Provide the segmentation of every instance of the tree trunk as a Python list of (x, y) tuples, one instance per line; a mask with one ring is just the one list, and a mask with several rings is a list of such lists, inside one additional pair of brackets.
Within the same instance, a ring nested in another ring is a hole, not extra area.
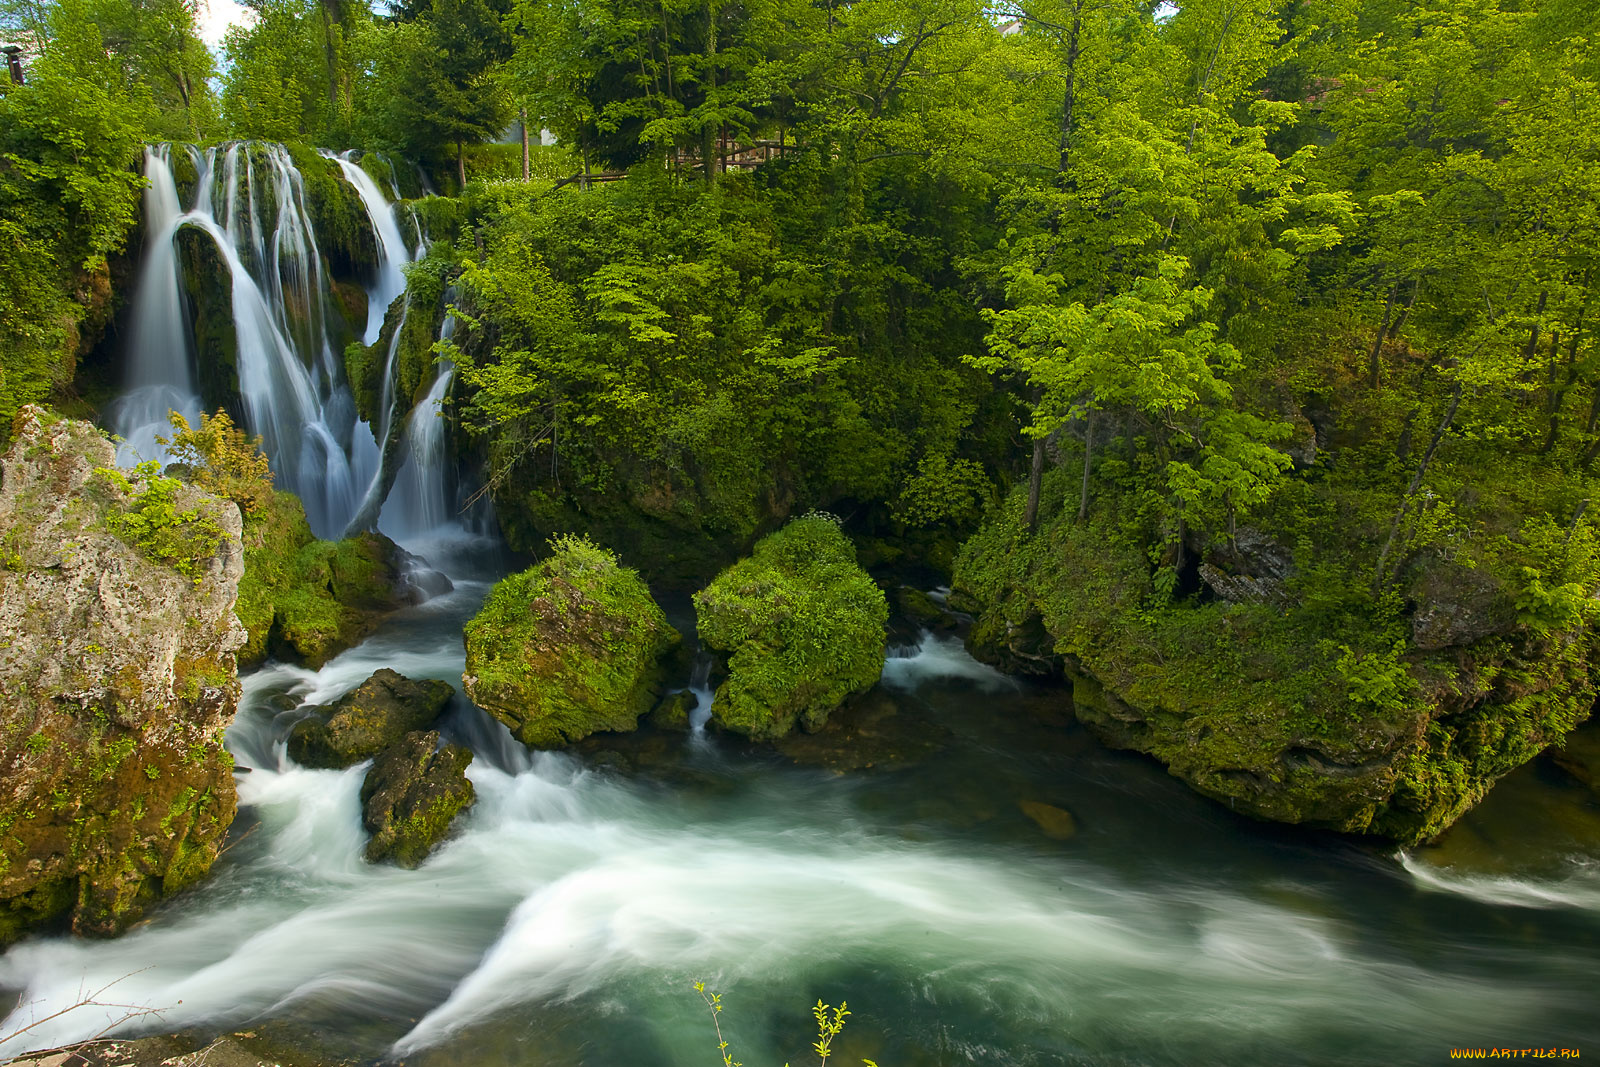
[(1058, 176), (1064, 176), (1069, 169), (1070, 141), (1074, 131), (1076, 86), (1076, 64), (1080, 53), (1081, 6), (1075, 16), (1069, 36), (1066, 70), (1066, 82), (1063, 100), (1063, 112), (1059, 134)]
[(458, 151), (457, 153), (458, 175), (458, 195), (464, 193), (466, 181), (464, 158), (464, 144), (462, 138), (457, 138), (456, 142)]
[(1380, 359), (1382, 346), (1387, 336), (1393, 311), (1398, 295), (1400, 284), (1396, 283), (1391, 289), (1386, 302), (1383, 320), (1376, 333), (1373, 345), (1369, 355), (1369, 384), (1371, 388), (1378, 389), (1380, 380)]
[(1541, 291), (1536, 309), (1534, 322), (1530, 329), (1530, 335), (1522, 353), (1524, 362), (1531, 362), (1535, 356), (1540, 333), (1540, 321), (1545, 310), (1549, 291)]
[(520, 108), (519, 114), (521, 129), (521, 146), (522, 182), (527, 183), (530, 179), (530, 150), (526, 108)]
[(1030, 536), (1036, 533), (1046, 445), (1045, 438), (1035, 438), (1033, 449), (1029, 480), (1028, 496), (1024, 520), (1025, 529)]
[[(706, 58), (706, 99), (708, 104), (712, 102), (716, 87), (715, 59), (717, 52), (717, 22), (714, 4), (708, 0), (706, 10), (708, 34), (705, 54)], [(705, 181), (708, 186), (715, 184), (718, 165), (716, 154), (718, 125), (707, 122), (702, 132), (702, 149), (705, 171)]]
[(1373, 586), (1375, 591), (1382, 585), (1386, 561), (1393, 545), (1403, 518), (1412, 498), (1420, 486), (1433, 456), (1457, 413), (1463, 394), (1462, 384), (1457, 381), (1449, 406), (1404, 494), (1377, 562)]

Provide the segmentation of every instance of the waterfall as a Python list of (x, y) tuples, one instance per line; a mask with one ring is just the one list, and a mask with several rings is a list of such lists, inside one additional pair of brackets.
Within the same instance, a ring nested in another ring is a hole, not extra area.
[[(403, 438), (404, 457), (381, 513), (380, 528), (392, 536), (399, 537), (435, 531), (454, 520), (452, 482), (445, 437), (446, 425), (440, 409), (454, 378), (455, 366), (442, 358), (438, 363), (433, 383), (425, 397), (411, 412)], [(453, 337), (456, 320), (447, 314), (440, 331), (440, 341)]]
[[(177, 245), (179, 234), (187, 229), (209, 237), (229, 271), (240, 404), (246, 431), (260, 435), (278, 484), (301, 497), (311, 528), (321, 537), (340, 536), (374, 478), (380, 454), (369, 428), (359, 421), (328, 323), (328, 282), (305, 201), (303, 178), (284, 147), (274, 144), (235, 143), (224, 148), (189, 152), (198, 173), (193, 205), (181, 211), (169, 146), (148, 149), (145, 168), (152, 184), (145, 202), (150, 249), (140, 279), (133, 316), (129, 390), (112, 411), (112, 426), (125, 440), (123, 460), (166, 458), (154, 437), (167, 429), (165, 409), (174, 408), (192, 417), (200, 409)], [(381, 325), (386, 303), (404, 288), (403, 265), (409, 260), (390, 207), (364, 172), (342, 160), (339, 165), (366, 205), (382, 251), (366, 329)], [(220, 354), (195, 352), (193, 359), (216, 359)]]
[(388, 307), (405, 289), (404, 269), (413, 258), (404, 245), (392, 205), (384, 196), (371, 176), (353, 160), (351, 151), (336, 155), (324, 151), (325, 156), (338, 164), (346, 179), (359, 194), (378, 241), (378, 266), (376, 278), (369, 290), (368, 319), (362, 344), (370, 346), (378, 340)]
[[(128, 356), (128, 390), (115, 404), (111, 420), (124, 441), (119, 450), (119, 462), (130, 465), (142, 457), (159, 458), (165, 456), (155, 438), (170, 433), (168, 411), (177, 410), (193, 422), (202, 406), (195, 383), (192, 348), (185, 311), (174, 237), (184, 218), (171, 165), (169, 145), (147, 147), (144, 172), (149, 182), (144, 198), (148, 247), (135, 300)], [(212, 155), (190, 151), (203, 187), (208, 187)]]

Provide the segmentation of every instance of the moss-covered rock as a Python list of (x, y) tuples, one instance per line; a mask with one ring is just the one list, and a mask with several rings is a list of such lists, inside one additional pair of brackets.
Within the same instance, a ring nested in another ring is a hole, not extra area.
[(853, 547), (831, 518), (807, 515), (757, 543), (752, 556), (728, 568), (694, 597), (699, 637), (704, 644), (727, 655), (729, 675), (715, 692), (711, 716), (722, 727), (755, 739), (774, 739), (789, 733), (797, 723), (814, 730), (851, 695), (868, 689), (882, 673), (887, 605), (883, 594), (857, 563)]
[(316, 233), (319, 247), (334, 277), (344, 281), (369, 277), (376, 268), (378, 250), (377, 239), (360, 196), (344, 177), (339, 164), (304, 145), (293, 144), (286, 147), (302, 178), (305, 205)]
[(368, 636), (382, 617), (406, 602), (401, 550), (385, 536), (371, 531), (336, 542), (315, 539), (297, 497), (277, 490), (246, 518), (243, 535), (245, 576), (239, 587), (237, 613), (249, 635), (239, 654), (241, 664), (259, 664), (268, 654), (316, 667)]
[(217, 856), (236, 807), (231, 760), (221, 743), (239, 694), (234, 653), (244, 636), (232, 608), (242, 569), (239, 511), (233, 504), (149, 471), (116, 472), (114, 446), (95, 428), (26, 407), (14, 427), (15, 443), (0, 464), (0, 944), (7, 943), (39, 923), (65, 918), (79, 934), (111, 934), (137, 919), (146, 905), (201, 879)]
[[(1335, 587), (1327, 564), (1311, 553), (1282, 583), (1282, 596), (1224, 599), (1201, 590), (1182, 596), (1173, 565), (1130, 539), (1111, 506), (1078, 525), (1072, 508), (1057, 508), (1072, 472), (1054, 472), (1046, 481), (1045, 520), (1033, 537), (1023, 531), (1021, 493), (963, 548), (951, 600), (977, 613), (968, 641), (975, 655), (1006, 670), (1067, 677), (1078, 718), (1107, 743), (1150, 753), (1198, 791), (1258, 818), (1387, 836), (1409, 844), (1438, 834), (1483, 797), (1496, 780), (1561, 739), (1589, 714), (1595, 695), (1587, 664), (1595, 639), (1585, 628), (1553, 629), (1521, 621), (1494, 590), (1493, 569), (1484, 566), (1472, 584), (1419, 572), (1456, 563), (1421, 559), (1404, 586), (1423, 601), (1375, 600), (1368, 581)], [(1450, 598), (1470, 599), (1471, 617)]]
[(312, 715), (296, 724), (288, 737), (288, 754), (297, 762), (307, 767), (342, 768), (375, 756), (407, 734), (430, 727), (448, 703), (455, 690), (447, 683), (435, 680), (414, 681), (385, 667), (333, 704), (314, 710)]
[(239, 401), (237, 328), (233, 310), (231, 271), (210, 234), (196, 226), (184, 226), (174, 237), (189, 322), (197, 351), (205, 353), (206, 358), (197, 362), (198, 384), (203, 402), (208, 409), (237, 408)]
[(439, 748), (439, 734), (435, 731), (410, 732), (379, 754), (365, 778), (360, 792), (364, 826), (371, 835), (364, 855), (369, 862), (389, 861), (409, 869), (419, 866), (447, 834), (453, 818), (475, 801), (475, 790), (464, 774), (473, 757), (468, 749), (453, 744)]
[(661, 692), (665, 656), (682, 642), (635, 571), (620, 565), (613, 554), (581, 538), (568, 536), (551, 541), (551, 555), (535, 566), (496, 584), (478, 615), (465, 626), (466, 663), (463, 683), (468, 697), (505, 724), (523, 743), (537, 747), (557, 747), (600, 731), (634, 730), (641, 715), (650, 711)]

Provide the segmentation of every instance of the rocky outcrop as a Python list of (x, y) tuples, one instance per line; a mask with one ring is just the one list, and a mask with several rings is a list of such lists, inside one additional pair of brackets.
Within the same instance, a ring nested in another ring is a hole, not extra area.
[(379, 670), (333, 705), (313, 709), (313, 714), (296, 724), (288, 737), (288, 755), (303, 766), (321, 768), (343, 768), (374, 757), (409, 733), (429, 728), (446, 706), (455, 690), (447, 683), (435, 680), (414, 681), (388, 668)]
[[(1149, 753), (1198, 791), (1257, 818), (1380, 835), (1410, 844), (1435, 836), (1477, 803), (1500, 778), (1562, 739), (1589, 715), (1596, 694), (1589, 670), (1596, 638), (1577, 612), (1525, 619), (1504, 589), (1504, 572), (1523, 565), (1514, 557), (1468, 570), (1438, 555), (1414, 558), (1380, 606), (1371, 590), (1371, 571), (1347, 580), (1348, 559), (1312, 559), (1322, 574), (1296, 578), (1270, 536), (1239, 531), (1238, 546), (1214, 552), (1221, 579), (1196, 568), (1217, 595), (1176, 595), (1148, 551), (1110, 524), (1051, 518), (1032, 537), (1022, 530), (1020, 496), (966, 545), (958, 562), (951, 600), (976, 615), (967, 641), (977, 657), (1005, 669), (1066, 678), (1077, 718), (1108, 744)], [(1314, 583), (1312, 600), (1298, 594), (1300, 583)]]
[(1467, 646), (1487, 637), (1513, 629), (1516, 623), (1514, 599), (1491, 574), (1443, 561), (1432, 561), (1430, 565), (1414, 567), (1408, 593), (1415, 606), (1411, 621), (1413, 644), (1417, 649), (1432, 652)]
[(463, 684), (471, 700), (508, 726), (524, 745), (555, 748), (599, 731), (631, 731), (661, 696), (665, 656), (681, 646), (681, 636), (667, 621), (642, 580), (611, 553), (582, 538), (564, 537), (551, 542), (551, 555), (538, 565), (496, 584), (479, 613), (464, 629), (466, 660)]
[(712, 719), (724, 728), (760, 741), (782, 737), (799, 724), (814, 731), (850, 696), (870, 688), (882, 672), (888, 609), (884, 595), (858, 565), (852, 545), (831, 518), (812, 516), (797, 520), (757, 543), (752, 556), (729, 567), (694, 598), (699, 636), (704, 645), (727, 656), (728, 678), (715, 690)]
[(389, 861), (406, 868), (418, 867), (445, 837), (455, 816), (474, 802), (476, 792), (464, 773), (473, 758), (469, 749), (451, 744), (439, 749), (439, 734), (435, 731), (411, 732), (380, 754), (364, 780), (360, 793), (365, 827), (371, 836), (364, 855), (369, 862)]
[(239, 691), (234, 656), (245, 635), (232, 611), (242, 569), (238, 508), (150, 470), (117, 472), (112, 443), (87, 423), (59, 420), (30, 407), (18, 418), (13, 446), (0, 465), (0, 769), (0, 944), (36, 924), (64, 917), (79, 934), (111, 934), (138, 918), (146, 905), (201, 878), (215, 860), (236, 808), (231, 759), (222, 746), (222, 732), (234, 714)]
[(1222, 599), (1235, 603), (1261, 602), (1282, 605), (1291, 601), (1287, 583), (1294, 570), (1292, 553), (1270, 537), (1253, 528), (1240, 528), (1234, 536), (1208, 553), (1198, 568), (1199, 577)]

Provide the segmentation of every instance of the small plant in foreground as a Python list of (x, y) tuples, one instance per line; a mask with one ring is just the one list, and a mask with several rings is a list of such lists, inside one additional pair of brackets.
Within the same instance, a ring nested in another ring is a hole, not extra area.
[[(831, 1043), (842, 1031), (849, 1013), (843, 1000), (836, 1008), (826, 1004), (820, 999), (811, 1011), (818, 1025), (817, 1040), (811, 1046), (819, 1058), (819, 1067), (825, 1067), (832, 1052)], [(733, 1060), (729, 1048), (729, 1043), (724, 1039), (720, 1029), (720, 1015), (722, 1008), (720, 994), (708, 991), (704, 982), (696, 981), (692, 987), (701, 995), (711, 1013), (718, 1042), (717, 1048), (723, 1067), (743, 1067), (742, 1062)], [(873, 1060), (862, 1060), (864, 1067), (879, 1067)]]

